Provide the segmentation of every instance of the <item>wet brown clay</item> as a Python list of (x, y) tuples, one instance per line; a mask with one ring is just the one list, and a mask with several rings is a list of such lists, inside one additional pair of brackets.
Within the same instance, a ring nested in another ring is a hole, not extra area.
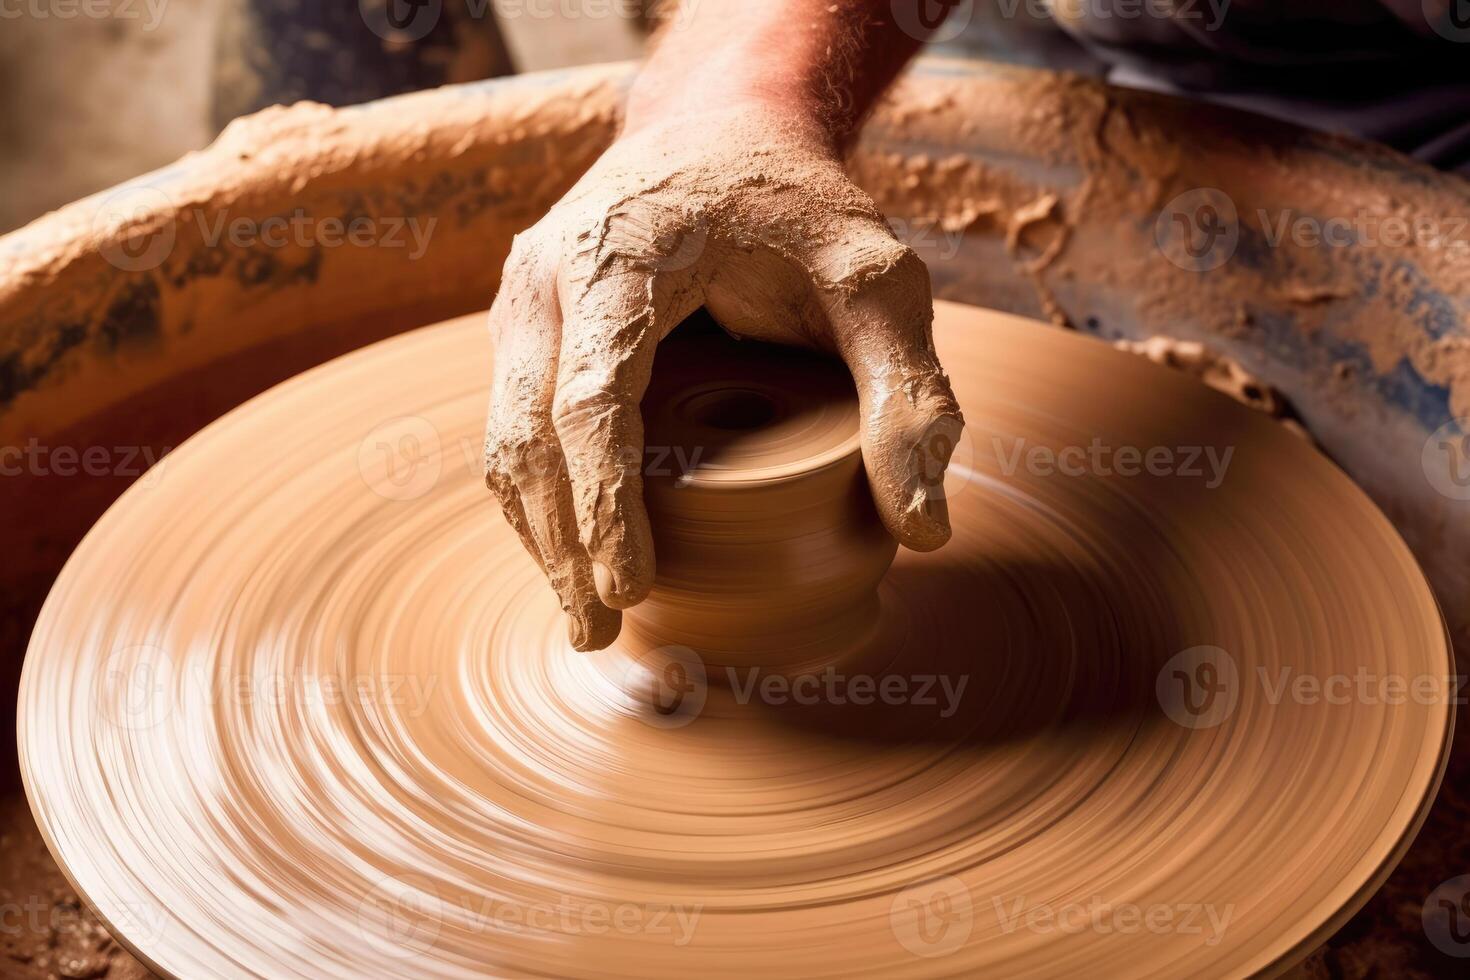
[(173, 454), (164, 480), (131, 488), (94, 528), (59, 578), (32, 637), (19, 698), (21, 763), (39, 827), (80, 892), (139, 956), (167, 975), (305, 977), (1051, 976), (1228, 977), (1276, 972), (1311, 951), (1379, 886), (1410, 843), (1438, 783), (1450, 731), (1448, 642), (1434, 599), (1403, 542), (1365, 496), (1324, 457), (1268, 417), (1145, 359), (1010, 317), (939, 303), (934, 338), (970, 424), (945, 481), (955, 537), (935, 553), (900, 552), (868, 532), (842, 375), (814, 367), (730, 397), (730, 372), (704, 358), (714, 395), (691, 373), (650, 397), (649, 443), (705, 450), (688, 477), (649, 480), (660, 572), (653, 600), (629, 612), (626, 644), (590, 655), (571, 650), (555, 596), (484, 493), (478, 453), (490, 358), (482, 318), (452, 321), (361, 350), (276, 388), (216, 422)]

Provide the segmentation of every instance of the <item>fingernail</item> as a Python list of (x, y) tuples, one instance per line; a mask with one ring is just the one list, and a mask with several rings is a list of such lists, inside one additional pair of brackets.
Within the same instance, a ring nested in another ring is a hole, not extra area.
[(605, 648), (615, 640), (620, 631), (622, 614), (592, 599), (577, 608), (567, 610), (569, 641), (577, 651), (586, 652)]
[(948, 513), (947, 501), (942, 488), (926, 488), (920, 490), (909, 513), (909, 526), (911, 541), (904, 542), (913, 550), (926, 551), (934, 550), (948, 541), (951, 535)]
[(594, 584), (599, 595), (605, 602), (615, 599), (620, 591), (620, 586), (612, 569), (601, 561), (593, 563)]
[(948, 522), (947, 496), (943, 484), (939, 483), (933, 486), (925, 487), (922, 494), (922, 514), (931, 521), (946, 526)]
[(604, 604), (610, 608), (621, 610), (637, 603), (635, 597), (631, 596), (626, 582), (612, 567), (601, 562), (593, 562), (594, 584), (598, 594)]
[(580, 651), (586, 649), (590, 634), (590, 627), (585, 617), (572, 610), (567, 610), (568, 638), (573, 648)]

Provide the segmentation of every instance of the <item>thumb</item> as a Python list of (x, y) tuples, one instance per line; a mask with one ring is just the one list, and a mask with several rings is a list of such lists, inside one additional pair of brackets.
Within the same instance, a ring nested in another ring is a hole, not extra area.
[(822, 301), (839, 352), (852, 373), (859, 394), (863, 458), (875, 503), (886, 528), (905, 546), (916, 551), (932, 551), (946, 542), (951, 533), (943, 476), (965, 423), (948, 380), (940, 365), (932, 338), (933, 305), (927, 269), (913, 251), (885, 234), (886, 241), (847, 253), (864, 261), (834, 284), (819, 283)]

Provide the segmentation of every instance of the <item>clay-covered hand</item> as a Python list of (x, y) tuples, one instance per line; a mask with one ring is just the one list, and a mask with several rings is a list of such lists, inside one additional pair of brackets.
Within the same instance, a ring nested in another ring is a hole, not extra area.
[(674, 124), (648, 126), (621, 137), (553, 210), (515, 241), (489, 318), (496, 354), (486, 448), (487, 481), (529, 552), (539, 561), (569, 616), (571, 641), (579, 650), (601, 649), (620, 630), (620, 610), (642, 601), (653, 584), (655, 557), (643, 499), (641, 398), (649, 380), (658, 342), (701, 305), (735, 336), (827, 350), (845, 361), (857, 384), (863, 420), (862, 451), (874, 499), (885, 525), (903, 545), (922, 551), (939, 547), (950, 535), (941, 477), (962, 427), (961, 415), (933, 347), (930, 281), (921, 259), (896, 239), (871, 199), (850, 181), (829, 138), (761, 108), (737, 108)]

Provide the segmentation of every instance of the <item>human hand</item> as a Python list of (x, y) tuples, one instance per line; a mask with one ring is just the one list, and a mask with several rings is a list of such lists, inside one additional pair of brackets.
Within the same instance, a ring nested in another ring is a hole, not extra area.
[(932, 303), (927, 269), (912, 251), (896, 239), (871, 200), (848, 179), (837, 153), (820, 131), (755, 103), (644, 126), (621, 137), (553, 210), (515, 241), (489, 321), (497, 353), (485, 453), (487, 481), (529, 552), (538, 560), (571, 618), (570, 639), (578, 650), (602, 649), (618, 635), (621, 611), (643, 600), (653, 583), (656, 557), (642, 495), (642, 400), (658, 342), (701, 305), (736, 336), (831, 351), (853, 372), (860, 400), (863, 458), (879, 515), (900, 543), (921, 552), (940, 546), (950, 535), (941, 479), (963, 421), (931, 341)]

